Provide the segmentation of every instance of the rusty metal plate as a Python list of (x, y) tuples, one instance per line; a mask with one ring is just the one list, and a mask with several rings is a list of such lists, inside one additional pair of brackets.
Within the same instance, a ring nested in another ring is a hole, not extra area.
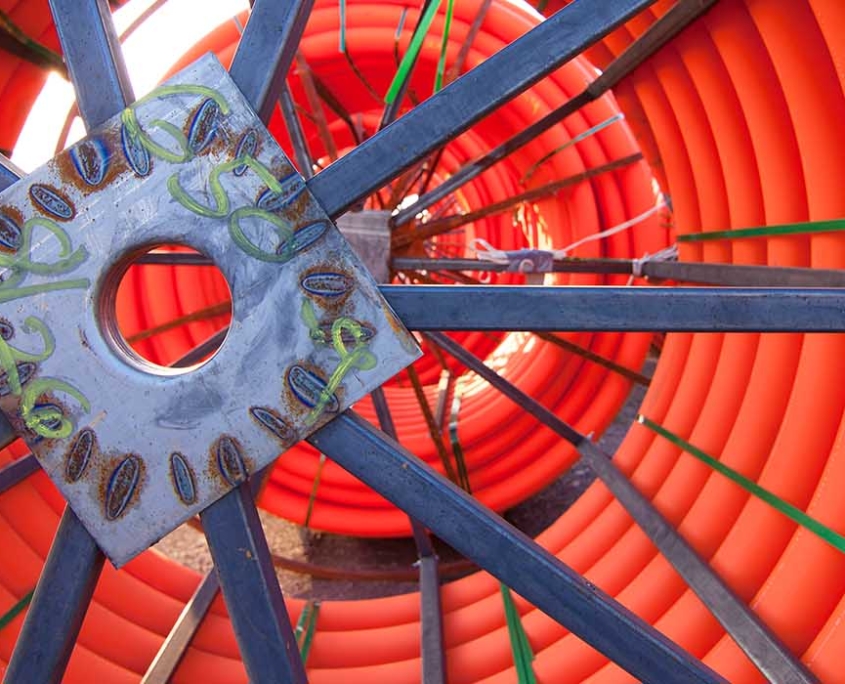
[[(420, 356), (417, 344), (379, 295), (375, 283), (215, 58), (208, 55), (0, 196), (0, 406), (32, 448), (39, 461), (112, 562), (120, 566)], [(136, 355), (117, 333), (114, 311), (115, 286), (132, 257), (164, 242), (186, 244), (211, 257), (227, 279), (234, 299), (231, 330), (219, 351), (203, 365), (182, 372), (154, 366)]]

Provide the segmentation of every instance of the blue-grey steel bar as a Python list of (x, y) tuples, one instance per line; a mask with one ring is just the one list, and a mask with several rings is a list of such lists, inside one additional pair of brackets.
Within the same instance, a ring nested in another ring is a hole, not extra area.
[(307, 142), (295, 104), (293, 97), (288, 86), (284, 84), (279, 100), (282, 114), (292, 143), (300, 174), (306, 179), (311, 178), (314, 174), (314, 163), (308, 147)]
[(347, 411), (313, 434), (308, 441), (352, 474), (431, 529), (436, 535), (499, 579), (641, 681), (647, 684), (716, 683), (724, 680), (630, 611), (583, 578), (538, 544), (502, 519), (354, 413)]
[(629, 18), (652, 4), (656, 0), (580, 0), (567, 6), (523, 36), (407, 113), (376, 136), (366, 141), (308, 181), (308, 187), (329, 215), (335, 218), (353, 205), (384, 185), (431, 152), (456, 136), (499, 106), (517, 95), (578, 54)]
[(230, 68), (230, 75), (265, 124), (269, 119), (275, 106), (315, 0), (256, 0), (253, 7)]
[(765, 677), (775, 684), (817, 684), (818, 680), (694, 550), (672, 525), (613, 463), (610, 456), (593, 443), (531, 397), (503, 378), (458, 343), (441, 333), (433, 333), (426, 336), (538, 420), (576, 447), (587, 465), (592, 469), (692, 589)]
[(0, 411), (0, 448), (3, 448), (9, 445), (17, 437), (13, 427), (6, 416)]
[(13, 461), (0, 468), (0, 494), (15, 486), (40, 469), (40, 466), (36, 458), (31, 454)]
[(65, 669), (102, 569), (104, 557), (91, 536), (70, 508), (66, 507), (30, 605), (3, 681), (7, 684), (57, 684), (62, 681)]
[[(422, 681), (428, 684), (445, 684), (446, 680), (445, 653), (443, 631), (442, 603), (440, 595), (439, 562), (427, 531), (423, 525), (412, 516), (409, 516), (418, 553), (419, 580), (421, 611), (421, 647)], [(371, 395), (381, 430), (392, 439), (397, 440), (395, 425), (383, 389), (379, 386)]]
[(694, 288), (624, 287), (446, 286), (416, 285), (412, 286), (381, 286), (380, 291), (408, 328), (421, 331), (435, 330), (618, 331), (755, 332), (845, 332), (845, 289)]
[[(555, 260), (548, 272), (635, 275), (646, 278), (735, 287), (765, 287), (816, 288), (845, 287), (845, 270), (710, 263), (649, 260), (564, 258)], [(492, 262), (478, 259), (396, 257), (391, 260), (391, 267), (397, 270), (506, 272), (513, 268), (513, 264)]]
[(68, 69), (72, 80), (81, 117), (89, 130), (98, 126), (125, 108), (134, 98), (126, 67), (122, 57), (107, 0), (50, 0), (50, 5)]
[(445, 684), (447, 680), (445, 650), (443, 640), (443, 620), (440, 590), (439, 561), (437, 555), (421, 555), (418, 562), (419, 572), (421, 628), (420, 638), (421, 644), (421, 681), (427, 684)]
[(23, 173), (11, 160), (4, 155), (0, 154), (0, 191), (4, 190), (19, 180)]
[(177, 620), (142, 679), (140, 684), (166, 684), (170, 681), (219, 591), (219, 583), (216, 572), (213, 568), (203, 578), (180, 614)]
[(715, 4), (716, 0), (681, 0), (664, 15), (612, 62), (587, 89), (527, 128), (501, 144), (485, 155), (461, 168), (440, 185), (419, 197), (416, 201), (393, 216), (391, 223), (395, 226), (408, 222), (425, 209), (440, 201), (515, 151), (544, 133), (586, 105), (602, 96), (681, 31)]
[[(60, 682), (101, 572), (104, 557), (93, 539), (70, 508), (66, 507), (11, 658), (5, 681), (10, 684), (21, 682)], [(50, 5), (68, 69), (76, 90), (79, 109), (86, 126), (91, 130), (123, 109), (133, 97), (106, 0), (50, 0)]]
[(247, 673), (250, 681), (265, 684), (304, 684), (307, 680), (296, 642), (250, 487), (246, 483), (227, 494), (202, 512), (200, 516)]

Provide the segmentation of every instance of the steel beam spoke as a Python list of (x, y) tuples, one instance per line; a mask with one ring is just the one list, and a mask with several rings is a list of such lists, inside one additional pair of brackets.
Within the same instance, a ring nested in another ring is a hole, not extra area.
[(230, 68), (230, 73), (233, 79), (262, 120), (268, 122), (277, 101), (315, 0), (256, 0), (253, 7)]
[(27, 684), (34, 682), (49, 684), (62, 682), (64, 672), (103, 566), (104, 557), (93, 539), (70, 508), (66, 507), (37, 586), (5, 675), (4, 684)]
[(193, 639), (219, 590), (219, 583), (216, 572), (213, 568), (203, 577), (194, 593), (190, 598), (141, 681), (141, 684), (166, 684), (170, 681)]
[(477, 121), (580, 53), (633, 15), (652, 4), (654, 0), (582, 0), (567, 6), (523, 36), (407, 113), (394, 123), (309, 180), (308, 187), (329, 215), (335, 218), (357, 202), (380, 188), (438, 147), (457, 136)]
[(40, 466), (36, 458), (31, 454), (13, 461), (0, 468), (0, 494), (15, 486), (40, 469)]
[(311, 178), (314, 173), (313, 169), (314, 163), (310, 153), (300, 119), (298, 115), (293, 97), (288, 86), (284, 85), (279, 99), (282, 113), (293, 147), (300, 173), (306, 179)]
[[(673, 280), (682, 282), (735, 287), (793, 287), (822, 288), (845, 287), (845, 270), (729, 264), (649, 260), (564, 258), (555, 260), (549, 272), (558, 273), (583, 273), (613, 275), (632, 275), (659, 280)], [(455, 271), (506, 272), (513, 269), (512, 264), (493, 262), (479, 259), (395, 257), (391, 262), (391, 267), (396, 270), (405, 271), (451, 272)]]
[(723, 682), (721, 678), (537, 544), (355, 414), (347, 411), (312, 435), (308, 441), (344, 468), (431, 529), (439, 537), (492, 574), (643, 682), (666, 684), (694, 682)]
[(0, 412), (0, 449), (4, 448), (13, 442), (16, 438), (16, 434), (12, 425), (4, 413)]
[(202, 512), (200, 517), (249, 679), (264, 684), (303, 684), (307, 681), (304, 668), (286, 609), (250, 486), (247, 482), (225, 495)]
[(18, 168), (9, 158), (4, 155), (0, 154), (0, 191), (4, 190), (12, 185), (24, 175), (21, 169)]
[(489, 168), (586, 105), (602, 96), (692, 22), (706, 12), (718, 0), (680, 0), (677, 4), (655, 23), (610, 64), (598, 78), (584, 91), (560, 107), (478, 159), (460, 169), (442, 184), (421, 196), (414, 204), (410, 205), (394, 216), (393, 225), (404, 224), (422, 211), (443, 199)]
[(527, 191), (464, 214), (457, 214), (433, 220), (419, 226), (410, 225), (406, 228), (400, 228), (395, 231), (392, 238), (392, 248), (398, 249), (406, 246), (417, 240), (427, 239), (442, 234), (491, 215), (504, 212), (524, 202), (532, 202), (553, 196), (565, 188), (574, 186), (606, 173), (612, 172), (639, 162), (643, 159), (642, 153), (636, 153), (580, 173)]
[(434, 333), (426, 336), (477, 374), (531, 415), (576, 447), (583, 459), (614, 495), (631, 516), (768, 680), (777, 684), (813, 684), (818, 681), (753, 612), (724, 582), (687, 542), (672, 525), (612, 462), (610, 456), (531, 397), (503, 378), (455, 341), (440, 333)]
[(95, 128), (122, 110), (133, 101), (134, 97), (111, 17), (111, 12), (107, 0), (50, 0), (50, 5), (71, 79), (73, 83), (80, 113), (88, 130)]
[[(418, 553), (420, 597), (422, 682), (429, 684), (445, 684), (446, 678), (442, 607), (440, 592), (439, 561), (425, 527), (412, 516), (409, 516)], [(395, 427), (383, 390), (380, 386), (371, 394), (381, 430), (392, 439), (397, 440)]]
[(845, 332), (845, 291), (837, 289), (691, 288), (627, 287), (443, 286), (413, 285), (409, 286), (381, 286), (380, 291), (408, 328), (415, 330), (627, 331), (744, 332)]

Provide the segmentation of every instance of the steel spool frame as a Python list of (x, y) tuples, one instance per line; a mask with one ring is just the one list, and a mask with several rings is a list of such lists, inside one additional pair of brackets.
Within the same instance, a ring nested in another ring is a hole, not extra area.
[[(452, 330), (494, 330), (779, 331), (842, 332), (845, 297), (837, 290), (839, 274), (767, 271), (767, 275), (724, 266), (708, 277), (741, 287), (653, 289), (599, 288), (453, 288), (383, 286), (382, 291), (409, 329), (422, 331), (574, 446), (771, 682), (817, 681), (711, 570), (594, 444), (502, 379), (441, 333)], [(392, 439), (389, 415), (382, 410), (383, 435), (349, 411), (308, 438), (313, 444), (442, 538), (644, 682), (722, 681), (716, 675), (549, 554), (420, 463)], [(605, 2), (579, 0), (476, 69), (474, 77), (456, 81), (308, 181), (308, 187), (334, 219), (485, 115), (652, 3), (646, 0)], [(248, 484), (208, 508), (201, 516), (249, 675), (253, 681), (306, 681)], [(9, 668), (6, 681), (60, 681), (103, 563), (103, 555), (69, 509), (62, 521)], [(132, 100), (106, 3), (54, 0), (51, 4), (83, 118), (92, 127), (122, 109)], [(271, 111), (310, 10), (310, 2), (277, 3), (257, 0), (230, 72), (264, 120)], [(424, 681), (443, 681), (435, 572), (421, 572)], [(682, 25), (711, 3), (681, 1), (673, 18)], [(185, 644), (185, 625), (180, 623), (169, 642), (174, 650)], [(3, 475), (17, 479), (32, 471), (31, 461)], [(258, 562), (247, 562), (232, 549), (248, 548)], [(9, 165), (3, 177), (6, 187), (18, 179)], [(212, 574), (199, 592), (207, 592), (215, 581)], [(763, 290), (743, 288), (747, 284), (770, 286)], [(675, 274), (670, 265), (652, 266)]]

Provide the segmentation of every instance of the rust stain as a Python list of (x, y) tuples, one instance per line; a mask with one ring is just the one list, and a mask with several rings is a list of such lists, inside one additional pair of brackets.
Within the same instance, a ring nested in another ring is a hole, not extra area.
[(101, 181), (95, 185), (90, 185), (82, 178), (77, 170), (69, 150), (66, 150), (49, 162), (49, 166), (57, 173), (63, 185), (72, 186), (84, 196), (99, 192), (111, 184), (120, 176), (131, 171), (122, 153), (121, 142), (118, 130), (109, 129), (98, 134), (97, 138), (107, 152), (105, 173)]
[(106, 455), (99, 464), (99, 478), (97, 490), (97, 501), (105, 519), (110, 521), (114, 521), (124, 517), (126, 513), (139, 503), (141, 493), (145, 486), (147, 478), (145, 461), (138, 454), (120, 454), (118, 455)]
[(66, 482), (73, 483), (82, 479), (86, 472), (90, 472), (89, 467), (93, 461), (97, 460), (99, 449), (96, 433), (91, 429), (87, 427), (77, 433), (66, 453), (65, 458), (64, 478)]
[(240, 442), (234, 436), (223, 433), (214, 441), (208, 451), (208, 458), (205, 473), (207, 479), (217, 491), (225, 492), (245, 481), (248, 476), (254, 472), (255, 466), (254, 460), (247, 456)]

